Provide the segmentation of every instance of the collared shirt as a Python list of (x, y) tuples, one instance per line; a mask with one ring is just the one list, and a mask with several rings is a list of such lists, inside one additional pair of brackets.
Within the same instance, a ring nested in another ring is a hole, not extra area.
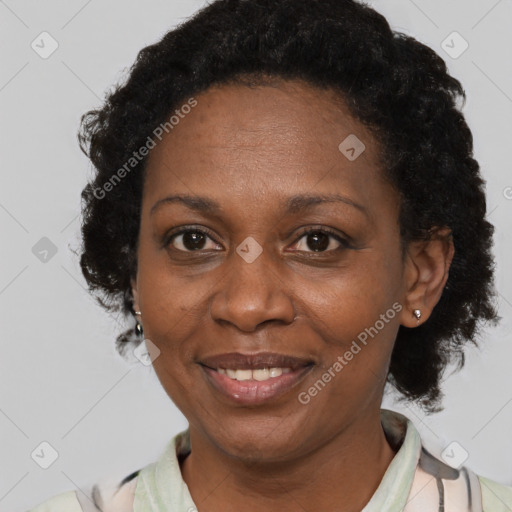
[[(377, 489), (361, 512), (512, 512), (512, 488), (475, 474), (467, 467), (453, 468), (431, 455), (422, 445), (419, 433), (410, 420), (397, 412), (381, 409), (381, 422), (388, 441), (396, 452)], [(85, 495), (79, 491), (70, 491), (58, 494), (28, 512), (125, 512), (197, 512), (197, 508), (182, 477), (178, 457), (184, 458), (191, 450), (188, 429), (172, 437), (158, 460), (129, 475), (120, 482), (101, 482), (91, 488)]]

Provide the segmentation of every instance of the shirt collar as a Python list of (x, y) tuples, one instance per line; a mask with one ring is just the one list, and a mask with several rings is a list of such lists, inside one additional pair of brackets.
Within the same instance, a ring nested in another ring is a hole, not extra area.
[(378, 512), (403, 510), (407, 502), (421, 453), (421, 438), (413, 423), (403, 415), (393, 411), (381, 409), (381, 422), (387, 438), (392, 445), (399, 448), (387, 469), (376, 491), (362, 512)]
[[(421, 451), (421, 440), (418, 432), (411, 421), (400, 413), (381, 408), (381, 424), (388, 440), (397, 452), (387, 469), (376, 491), (362, 512), (394, 512), (405, 507), (412, 485)], [(134, 512), (193, 512), (197, 510), (190, 494), (188, 487), (182, 477), (177, 455), (184, 455), (190, 452), (189, 430), (188, 429), (172, 437), (164, 452), (157, 461), (143, 468), (140, 472), (134, 500)]]

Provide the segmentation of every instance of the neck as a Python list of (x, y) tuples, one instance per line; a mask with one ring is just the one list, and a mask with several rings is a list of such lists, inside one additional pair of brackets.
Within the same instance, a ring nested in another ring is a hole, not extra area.
[(284, 512), (310, 509), (313, 500), (316, 510), (340, 510), (344, 512), (361, 511), (375, 492), (395, 453), (389, 444), (382, 428), (379, 414), (377, 418), (352, 424), (337, 434), (328, 442), (299, 458), (278, 462), (253, 461), (249, 462), (228, 456), (195, 429), (190, 429), (192, 451), (182, 464), (182, 474), (199, 512), (239, 512), (252, 511), (259, 507), (270, 512), (277, 511)]

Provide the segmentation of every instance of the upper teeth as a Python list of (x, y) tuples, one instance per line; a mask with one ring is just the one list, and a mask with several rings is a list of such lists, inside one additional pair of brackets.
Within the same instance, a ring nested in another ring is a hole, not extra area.
[(218, 368), (217, 371), (221, 374), (226, 375), (232, 379), (239, 380), (239, 381), (248, 380), (264, 381), (274, 377), (280, 376), (284, 373), (290, 373), (291, 368), (272, 367), (274, 368), (267, 368), (251, 370), (252, 369), (230, 369)]

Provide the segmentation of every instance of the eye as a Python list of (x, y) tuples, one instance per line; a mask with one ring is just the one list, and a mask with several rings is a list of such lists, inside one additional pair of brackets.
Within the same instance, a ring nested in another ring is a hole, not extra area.
[[(328, 228), (306, 228), (300, 232), (301, 236), (295, 244), (295, 250), (303, 252), (311, 252), (322, 253), (335, 251), (343, 247), (349, 247), (349, 242), (336, 232)], [(166, 239), (166, 246), (171, 245), (173, 249), (183, 252), (195, 252), (205, 250), (222, 250), (222, 246), (216, 242), (213, 236), (206, 230), (193, 227), (188, 227), (172, 234)]]
[[(167, 239), (166, 245), (172, 245), (174, 249), (184, 252), (190, 252), (202, 250), (217, 250), (220, 246), (207, 231), (196, 228), (187, 228), (173, 234)], [(208, 242), (210, 242), (210, 246), (208, 248)]]
[(296, 244), (296, 249), (300, 251), (309, 252), (329, 252), (334, 251), (343, 247), (349, 247), (349, 243), (341, 236), (336, 232), (327, 228), (306, 228), (301, 233), (302, 236)]

